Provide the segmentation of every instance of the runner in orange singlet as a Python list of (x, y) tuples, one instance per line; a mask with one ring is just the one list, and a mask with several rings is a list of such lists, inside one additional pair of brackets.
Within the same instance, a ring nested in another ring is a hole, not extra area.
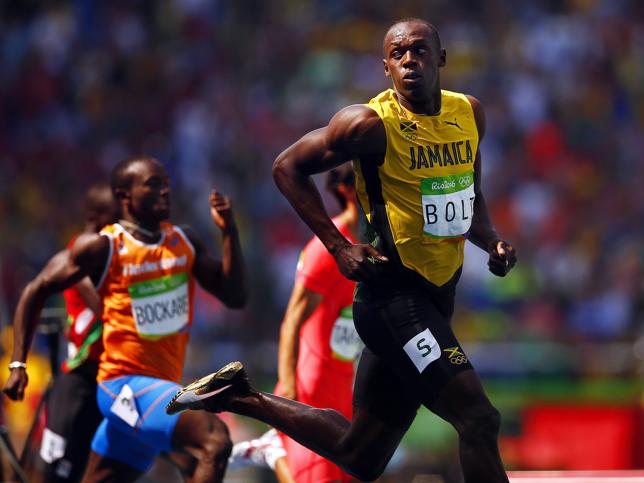
[[(77, 482), (82, 477), (89, 453), (89, 447), (95, 431), (102, 418), (96, 402), (96, 378), (99, 358), (103, 347), (101, 342), (102, 324), (100, 318), (100, 299), (90, 279), (86, 277), (77, 284), (64, 291), (68, 323), (65, 332), (68, 343), (68, 356), (62, 365), (62, 373), (56, 376), (47, 400), (47, 416), (35, 472), (31, 476), (32, 482)], [(102, 227), (118, 220), (118, 207), (107, 183), (98, 183), (88, 190), (85, 203), (85, 225), (82, 233), (98, 233)], [(67, 249), (53, 256), (49, 264), (56, 264), (58, 260), (67, 256), (76, 236), (69, 243)], [(32, 286), (43, 275), (38, 275), (34, 281), (30, 282), (21, 294), (21, 303), (28, 297)]]
[(167, 417), (162, 409), (179, 386), (193, 313), (194, 280), (229, 307), (238, 308), (244, 306), (246, 294), (243, 259), (229, 198), (214, 191), (210, 198), (211, 216), (223, 234), (223, 256), (221, 261), (214, 259), (193, 232), (165, 222), (170, 213), (168, 176), (160, 163), (151, 157), (140, 156), (120, 162), (112, 171), (111, 186), (122, 212), (122, 220), (103, 229), (100, 234), (84, 235), (78, 238), (68, 256), (47, 270), (34, 286), (27, 303), (18, 307), (14, 323), (16, 334), (11, 375), (5, 386), (5, 392), (14, 399), (22, 399), (27, 381), (24, 363), (32, 337), (35, 319), (45, 297), (72, 285), (85, 276), (90, 276), (102, 299), (103, 338), (104, 348), (98, 372), (99, 389), (97, 399), (104, 419), (95, 435), (84, 481), (135, 481), (151, 466), (157, 454), (163, 451), (178, 451), (190, 459), (183, 469), (194, 482), (222, 480), (231, 446), (227, 428), (219, 418), (210, 415)]
[[(317, 237), (312, 237), (302, 252), (297, 266), (295, 281), (280, 331), (278, 373), (279, 379), (275, 394), (315, 406), (335, 409), (351, 420), (354, 371), (354, 365), (362, 345), (355, 329), (351, 312), (355, 283), (341, 275), (334, 260)], [(231, 458), (231, 468), (244, 465), (267, 466), (274, 470), (280, 483), (324, 483), (353, 480), (350, 476), (328, 460), (301, 445), (285, 435), (281, 435), (282, 443), (272, 430), (258, 439), (235, 444)], [(326, 177), (326, 189), (333, 194), (343, 210), (333, 220), (335, 226), (348, 240), (357, 241), (358, 209), (355, 188), (355, 178), (350, 163), (329, 171)]]

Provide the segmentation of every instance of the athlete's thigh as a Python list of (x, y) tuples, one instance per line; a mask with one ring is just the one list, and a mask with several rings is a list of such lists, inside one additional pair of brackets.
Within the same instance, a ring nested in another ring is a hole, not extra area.
[(405, 392), (419, 403), (430, 404), (438, 395), (446, 384), (459, 373), (472, 368), (452, 330), (444, 308), (439, 306), (430, 292), (424, 289), (393, 290), (391, 294), (381, 294), (376, 302), (354, 303), (354, 317), (357, 329), (367, 348), (386, 362), (387, 366), (403, 386)]
[(356, 460), (365, 460), (384, 465), (389, 461), (400, 441), (412, 423), (420, 404), (408, 391), (388, 361), (374, 354), (370, 349), (365, 347), (359, 362), (354, 389), (353, 402), (353, 414), (349, 430), (342, 442), (343, 450), (351, 452)]
[(448, 383), (438, 397), (425, 406), (430, 410), (447, 421), (453, 424), (457, 427), (469, 419), (474, 418), (483, 414), (488, 414), (492, 407), (492, 405), (485, 392), (479, 377), (475, 370), (468, 370), (460, 373)]

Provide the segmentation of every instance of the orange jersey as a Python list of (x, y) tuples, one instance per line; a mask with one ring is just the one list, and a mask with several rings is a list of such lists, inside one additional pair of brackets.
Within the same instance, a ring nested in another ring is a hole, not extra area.
[(100, 381), (127, 375), (141, 375), (180, 382), (193, 314), (194, 282), (192, 271), (195, 255), (194, 248), (183, 231), (174, 225), (163, 223), (161, 239), (157, 244), (147, 244), (135, 239), (117, 223), (104, 228), (99, 234), (110, 238), (110, 255), (98, 287), (103, 303), (102, 319), (104, 323), (103, 337), (104, 351), (101, 356), (98, 377)]

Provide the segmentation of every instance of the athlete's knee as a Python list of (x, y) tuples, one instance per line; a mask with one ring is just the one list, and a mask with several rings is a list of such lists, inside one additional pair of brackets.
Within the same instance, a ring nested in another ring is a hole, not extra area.
[(228, 458), (232, 450), (233, 444), (231, 440), (227, 426), (218, 418), (213, 419), (210, 430), (202, 443), (202, 454), (199, 459), (203, 462), (209, 461), (216, 462), (227, 461)]
[(499, 412), (495, 407), (488, 403), (471, 408), (461, 422), (457, 425), (457, 429), (461, 438), (466, 441), (473, 443), (484, 442), (497, 439), (499, 433), (501, 422), (501, 416)]

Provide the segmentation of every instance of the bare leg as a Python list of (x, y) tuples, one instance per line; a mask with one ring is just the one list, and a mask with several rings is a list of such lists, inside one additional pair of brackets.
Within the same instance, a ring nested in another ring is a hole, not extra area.
[(469, 370), (461, 373), (448, 383), (437, 400), (429, 409), (453, 425), (459, 434), (459, 454), (466, 483), (507, 483), (508, 479), (501, 460), (498, 445), (498, 438), (500, 423), (500, 414), (491, 404), (485, 393), (478, 376), (474, 370)]
[(228, 429), (221, 419), (214, 414), (203, 412), (184, 412), (179, 418), (173, 434), (173, 445), (178, 451), (189, 454), (193, 459), (194, 466), (192, 470), (192, 475), (186, 480), (194, 483), (207, 482), (222, 482), (232, 446), (229, 435)]
[(275, 467), (275, 474), (277, 479), (279, 483), (295, 483), (289, 468), (287, 458), (283, 457), (276, 460)]
[(351, 422), (335, 410), (314, 408), (301, 403), (251, 389), (248, 395), (233, 397), (226, 405), (228, 411), (260, 420), (278, 429), (305, 446), (330, 460), (360, 480), (371, 481), (377, 478), (384, 470), (406, 430), (381, 420), (366, 411), (356, 408)]
[(91, 450), (85, 474), (81, 483), (116, 482), (135, 482), (142, 474), (142, 472), (122, 462), (112, 459), (103, 457)]

